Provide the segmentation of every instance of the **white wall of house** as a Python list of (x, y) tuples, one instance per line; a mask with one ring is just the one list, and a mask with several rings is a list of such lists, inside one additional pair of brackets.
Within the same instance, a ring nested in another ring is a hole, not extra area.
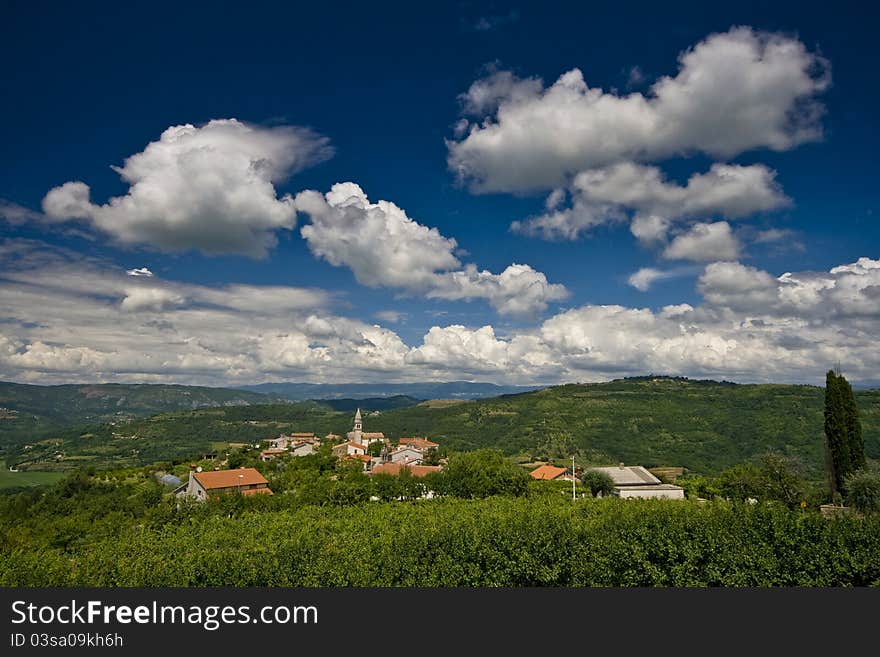
[(203, 486), (198, 481), (196, 477), (191, 474), (188, 481), (186, 490), (184, 491), (183, 495), (195, 498), (196, 499), (203, 500), (207, 499), (207, 492)]
[(615, 494), (622, 499), (685, 499), (684, 489), (676, 486), (653, 486), (649, 487), (619, 487), (615, 489)]
[(409, 447), (405, 447), (394, 451), (390, 456), (392, 462), (397, 463), (404, 463), (414, 465), (422, 464), (423, 454), (417, 449)]
[(314, 445), (310, 443), (305, 443), (292, 448), (291, 449), (291, 453), (295, 456), (303, 456), (308, 455), (314, 453), (315, 449)]

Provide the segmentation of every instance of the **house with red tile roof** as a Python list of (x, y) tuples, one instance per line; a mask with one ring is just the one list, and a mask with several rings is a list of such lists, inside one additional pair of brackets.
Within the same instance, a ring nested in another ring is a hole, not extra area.
[[(554, 466), (549, 464), (544, 464), (535, 469), (530, 472), (531, 478), (538, 480), (570, 480), (571, 477), (568, 469)], [(564, 476), (569, 474), (569, 477)]]
[(355, 455), (362, 455), (366, 454), (368, 446), (364, 444), (352, 441), (347, 441), (332, 447), (333, 454), (339, 457)]
[(277, 447), (272, 447), (265, 450), (261, 451), (260, 456), (261, 460), (265, 462), (271, 460), (288, 453), (288, 449)]
[(439, 448), (439, 444), (423, 438), (417, 437), (405, 437), (399, 439), (399, 446), (410, 446), (416, 449), (423, 451), (434, 448)]
[(231, 493), (239, 493), (243, 495), (273, 494), (268, 486), (268, 482), (255, 468), (240, 468), (231, 470), (199, 471), (197, 469), (191, 470), (189, 481), (176, 492), (180, 496), (186, 496), (203, 501), (211, 497)]

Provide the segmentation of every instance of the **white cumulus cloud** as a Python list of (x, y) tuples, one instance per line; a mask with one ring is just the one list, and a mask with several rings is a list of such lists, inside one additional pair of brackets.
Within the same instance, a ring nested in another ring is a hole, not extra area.
[(300, 229), (313, 254), (335, 265), (350, 268), (358, 282), (366, 286), (396, 288), (408, 293), (419, 293), (431, 298), (454, 300), (486, 299), (501, 315), (531, 315), (544, 311), (550, 302), (561, 300), (568, 295), (563, 285), (549, 283), (544, 274), (525, 264), (512, 264), (499, 274), (479, 269), (473, 264), (464, 265), (455, 254), (458, 245), (455, 239), (443, 236), (436, 228), (430, 228), (408, 217), (403, 209), (388, 201), (370, 202), (363, 190), (353, 182), (337, 183), (326, 195), (311, 190), (302, 192), (295, 198), (296, 208), (309, 216), (311, 222)]
[(326, 311), (329, 295), (318, 290), (240, 285), (206, 286), (160, 278), (129, 277), (123, 269), (99, 259), (24, 240), (0, 242), (0, 304), (5, 310), (0, 330), (0, 379), (45, 383), (84, 381), (180, 382), (226, 386), (267, 380), (336, 381), (407, 381), (474, 379), (511, 383), (550, 383), (605, 379), (651, 372), (742, 381), (821, 382), (825, 371), (840, 361), (850, 381), (879, 384), (880, 354), (875, 345), (880, 326), (880, 259), (863, 258), (821, 271), (793, 271), (776, 275), (734, 261), (706, 265), (698, 285), (703, 302), (671, 304), (658, 309), (589, 304), (557, 313), (536, 325), (512, 329), (489, 325), (467, 326), (459, 323), (432, 327), (410, 346), (392, 330)]
[(549, 212), (522, 222), (514, 222), (513, 230), (550, 239), (574, 239), (595, 226), (632, 217), (631, 230), (646, 246), (662, 242), (673, 221), (713, 216), (738, 218), (783, 207), (791, 203), (776, 183), (776, 172), (762, 165), (746, 166), (714, 163), (706, 173), (694, 173), (683, 186), (667, 181), (658, 167), (626, 162), (606, 167), (579, 172), (570, 185), (571, 206), (559, 209), (561, 195), (558, 189), (551, 192), (546, 202)]
[(686, 232), (676, 236), (664, 251), (662, 256), (667, 259), (679, 259), (702, 262), (733, 260), (739, 257), (741, 245), (738, 239), (734, 234), (729, 223), (723, 221), (712, 223), (696, 223)]
[(169, 127), (142, 151), (127, 158), (122, 167), (112, 167), (130, 187), (125, 195), (111, 198), (104, 204), (93, 203), (89, 186), (82, 181), (68, 182), (49, 191), (43, 201), (43, 212), (51, 220), (84, 220), (123, 244), (136, 244), (174, 252), (195, 249), (207, 254), (235, 253), (260, 258), (277, 243), (276, 230), (294, 228), (296, 213), (291, 195), (277, 196), (275, 185), (299, 170), (329, 157), (332, 152), (327, 139), (308, 129), (288, 126), (264, 127), (252, 125), (233, 119), (211, 120), (199, 127), (188, 124)]
[(799, 40), (784, 34), (764, 32), (747, 27), (735, 27), (724, 33), (713, 34), (679, 55), (677, 74), (658, 79), (647, 92), (623, 95), (588, 86), (580, 69), (573, 68), (546, 89), (534, 80), (516, 79), (510, 72), (494, 71), (488, 78), (476, 81), (465, 95), (465, 108), (472, 112), (482, 111), (474, 122), (458, 128), (461, 136), (448, 142), (450, 168), (476, 192), (519, 192), (557, 187), (578, 172), (626, 161), (649, 161), (698, 152), (725, 159), (758, 147), (781, 151), (821, 138), (823, 107), (816, 97), (830, 86), (829, 64), (820, 56), (809, 51)]

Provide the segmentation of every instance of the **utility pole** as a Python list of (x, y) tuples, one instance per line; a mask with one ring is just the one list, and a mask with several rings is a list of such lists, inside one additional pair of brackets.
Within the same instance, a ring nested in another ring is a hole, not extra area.
[(575, 457), (573, 454), (572, 459), (572, 497), (573, 501), (576, 500), (575, 481)]

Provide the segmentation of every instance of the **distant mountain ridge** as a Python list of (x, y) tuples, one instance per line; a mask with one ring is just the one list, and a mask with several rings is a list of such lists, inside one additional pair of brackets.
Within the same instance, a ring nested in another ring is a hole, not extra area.
[(336, 411), (349, 411), (353, 412), (357, 409), (364, 411), (382, 411), (408, 407), (421, 403), (423, 400), (405, 395), (397, 395), (386, 397), (358, 398), (340, 398), (309, 400), (320, 403), (329, 407)]
[(217, 406), (236, 406), (288, 402), (283, 397), (233, 389), (161, 384), (71, 384), (47, 386), (0, 382), (0, 449), (24, 437), (30, 439), (62, 427), (110, 422), (121, 422), (171, 411), (189, 410)]
[(423, 400), (443, 398), (456, 399), (478, 399), (509, 394), (517, 394), (541, 389), (547, 386), (518, 386), (476, 382), (454, 381), (450, 382), (404, 383), (366, 383), (320, 384), (285, 382), (240, 386), (240, 390), (274, 395), (297, 401), (312, 399), (321, 400), (347, 398), (351, 399), (405, 396)]

